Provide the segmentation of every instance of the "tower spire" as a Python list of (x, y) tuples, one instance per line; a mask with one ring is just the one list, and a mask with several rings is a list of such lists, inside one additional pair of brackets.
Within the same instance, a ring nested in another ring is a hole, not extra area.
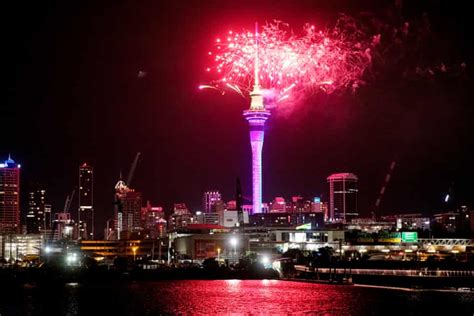
[(258, 47), (259, 49), (258, 42), (258, 35), (259, 37), (258, 28), (258, 22), (255, 22), (255, 52), (254, 71), (254, 91), (256, 86), (257, 87), (259, 88), (259, 72), (258, 53)]
[(258, 39), (259, 35), (258, 30), (258, 21), (255, 24), (255, 49), (254, 72), (254, 85), (253, 89), (250, 94), (251, 100), (250, 111), (261, 111), (265, 109), (263, 102), (263, 97), (260, 88), (259, 77), (259, 73), (258, 50)]

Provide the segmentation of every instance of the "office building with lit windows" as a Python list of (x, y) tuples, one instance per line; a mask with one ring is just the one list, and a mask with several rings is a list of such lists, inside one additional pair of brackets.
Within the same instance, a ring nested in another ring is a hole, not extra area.
[(207, 213), (216, 212), (215, 205), (216, 207), (216, 203), (222, 199), (221, 194), (219, 191), (207, 191), (203, 193), (202, 210), (203, 213)]
[(350, 222), (352, 218), (356, 218), (358, 216), (357, 205), (357, 191), (358, 193), (357, 184), (358, 180), (357, 176), (351, 173), (337, 173), (329, 176), (327, 179), (329, 186), (329, 220), (335, 222), (341, 222), (345, 223)]
[(20, 170), (21, 166), (18, 164), (9, 156), (7, 160), (3, 163), (0, 163), (0, 234), (5, 233), (20, 233)]
[(79, 204), (78, 213), (79, 235), (79, 239), (94, 239), (94, 218), (93, 195), (93, 167), (84, 162), (79, 168)]
[(28, 212), (26, 218), (26, 230), (27, 234), (36, 234), (41, 233), (51, 228), (51, 209), (50, 205), (46, 204), (46, 190), (42, 189), (37, 189), (29, 191)]

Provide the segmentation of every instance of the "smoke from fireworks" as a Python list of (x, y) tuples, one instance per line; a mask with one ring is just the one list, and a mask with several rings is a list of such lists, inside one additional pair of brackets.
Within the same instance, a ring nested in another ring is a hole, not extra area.
[(361, 77), (372, 61), (371, 48), (378, 44), (378, 39), (368, 37), (352, 25), (340, 20), (333, 29), (325, 31), (316, 30), (314, 26), (306, 24), (301, 34), (297, 35), (290, 29), (289, 25), (278, 21), (264, 25), (260, 33), (248, 31), (237, 33), (231, 31), (224, 37), (215, 39), (215, 51), (208, 51), (213, 64), (206, 69), (214, 79), (209, 84), (200, 86), (201, 89), (211, 88), (223, 92), (232, 91), (246, 98), (253, 88), (255, 59), (257, 55), (260, 84), (264, 92), (266, 106), (272, 107), (285, 102), (294, 101), (295, 97), (319, 91), (330, 93), (342, 88), (348, 88), (356, 89), (362, 82)]

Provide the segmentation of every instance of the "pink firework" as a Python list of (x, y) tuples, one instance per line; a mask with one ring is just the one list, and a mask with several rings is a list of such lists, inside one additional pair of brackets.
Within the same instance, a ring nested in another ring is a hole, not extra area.
[(211, 88), (224, 92), (229, 89), (246, 97), (253, 88), (255, 73), (254, 66), (258, 65), (258, 78), (261, 86), (266, 92), (266, 96), (271, 98), (273, 102), (280, 103), (290, 100), (295, 94), (314, 93), (320, 90), (330, 94), (338, 89), (347, 87), (356, 88), (360, 85), (362, 75), (371, 63), (371, 47), (377, 43), (369, 40), (360, 32), (340, 19), (333, 30), (317, 31), (314, 26), (306, 24), (301, 35), (295, 34), (286, 23), (278, 22), (269, 23), (263, 26), (260, 33), (248, 31), (237, 33), (230, 31), (226, 36), (216, 39), (214, 52), (209, 50), (208, 54), (213, 64), (206, 69), (215, 79), (199, 88)]

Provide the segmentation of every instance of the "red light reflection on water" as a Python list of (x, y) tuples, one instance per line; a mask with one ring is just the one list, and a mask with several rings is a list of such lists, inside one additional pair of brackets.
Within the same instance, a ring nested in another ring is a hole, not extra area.
[(231, 314), (263, 314), (315, 313), (344, 314), (349, 313), (351, 304), (356, 304), (358, 295), (354, 295), (350, 286), (330, 286), (318, 284), (272, 280), (217, 280), (213, 281), (200, 281), (170, 282), (165, 289), (170, 289), (171, 293), (163, 293), (160, 289), (155, 296), (161, 303), (167, 312), (174, 314), (178, 313)]
[(178, 281), (145, 281), (91, 285), (78, 284), (45, 291), (41, 288), (25, 289), (21, 291), (14, 290), (7, 296), (0, 295), (0, 314), (29, 314), (33, 311), (48, 315), (64, 314), (77, 315), (190, 315), (200, 314), (221, 315), (253, 315), (257, 314), (274, 315), (295, 315), (306, 314), (329, 315), (384, 315), (388, 314), (437, 315), (449, 305), (455, 315), (473, 315), (474, 297), (471, 293), (422, 292), (340, 285), (332, 285), (276, 280), (214, 280), (210, 281), (182, 280)]

